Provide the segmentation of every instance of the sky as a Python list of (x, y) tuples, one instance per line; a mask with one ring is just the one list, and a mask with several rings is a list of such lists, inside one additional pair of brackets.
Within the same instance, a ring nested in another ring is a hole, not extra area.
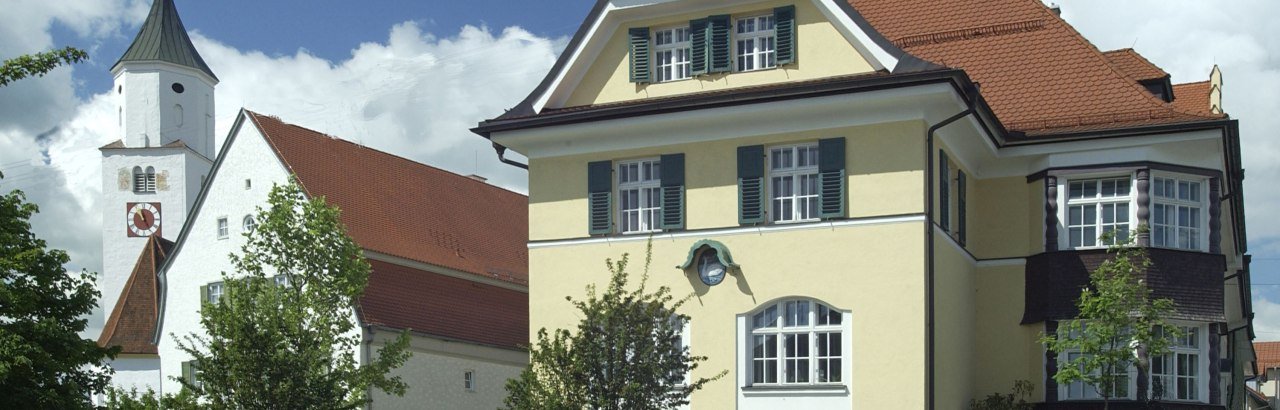
[[(219, 145), (241, 107), (459, 173), (485, 175), (492, 183), (519, 192), (526, 192), (524, 171), (499, 163), (488, 143), (467, 129), (514, 106), (541, 80), (593, 4), (593, 0), (472, 0), (464, 2), (391, 0), (356, 2), (335, 0), (281, 1), (220, 0), (216, 1), (175, 0), (196, 47), (221, 81), (216, 90), (216, 133)], [(0, 192), (20, 189), (42, 209), (32, 222), (34, 230), (52, 246), (69, 251), (72, 269), (99, 270), (101, 263), (100, 146), (115, 140), (109, 69), (134, 37), (149, 8), (150, 0), (0, 0), (0, 59), (70, 45), (88, 50), (90, 61), (58, 69), (42, 78), (22, 80), (0, 90)], [(1280, 340), (1280, 217), (1280, 184), (1267, 184), (1280, 178), (1280, 140), (1272, 134), (1280, 124), (1280, 41), (1280, 27), (1269, 20), (1280, 13), (1280, 2), (1260, 0), (1221, 2), (1178, 0), (1061, 0), (1062, 16), (1102, 50), (1132, 47), (1171, 74), (1174, 83), (1203, 81), (1215, 63), (1224, 71), (1224, 109), (1240, 122), (1247, 175), (1245, 189), (1250, 251), (1253, 255), (1254, 303), (1259, 340)]]

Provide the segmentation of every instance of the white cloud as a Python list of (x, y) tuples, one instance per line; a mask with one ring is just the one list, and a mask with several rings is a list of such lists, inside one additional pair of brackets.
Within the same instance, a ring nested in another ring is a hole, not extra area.
[(1280, 341), (1280, 304), (1262, 297), (1255, 292), (1253, 299), (1253, 309), (1255, 313), (1255, 318), (1253, 322), (1257, 338), (1255, 341), (1259, 342), (1264, 341)]

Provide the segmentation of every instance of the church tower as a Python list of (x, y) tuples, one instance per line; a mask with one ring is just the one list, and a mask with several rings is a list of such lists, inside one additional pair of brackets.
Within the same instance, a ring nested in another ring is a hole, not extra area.
[(111, 68), (114, 79), (112, 93), (117, 106), (120, 140), (102, 147), (103, 203), (103, 266), (99, 282), (102, 295), (100, 306), (107, 315), (113, 310), (145, 244), (154, 236), (171, 241), (176, 239), (212, 165), (214, 156), (214, 88), (219, 81), (194, 47), (179, 17), (173, 0), (154, 0), (149, 15), (127, 51)]

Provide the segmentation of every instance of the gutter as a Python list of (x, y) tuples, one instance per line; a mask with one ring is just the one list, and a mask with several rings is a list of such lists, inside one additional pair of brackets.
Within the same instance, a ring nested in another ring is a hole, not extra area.
[(524, 164), (504, 157), (507, 147), (496, 143), (492, 143), (493, 147), (498, 155), (498, 159), (503, 163), (528, 171), (529, 168), (527, 164)]
[(926, 253), (925, 270), (926, 318), (925, 322), (926, 344), (926, 362), (925, 377), (926, 395), (925, 408), (931, 410), (935, 408), (935, 358), (935, 288), (934, 284), (935, 272), (934, 219), (934, 196), (933, 181), (934, 169), (933, 162), (934, 140), (936, 131), (956, 121), (975, 113), (972, 101), (966, 101), (969, 108), (929, 127), (925, 137), (926, 143), (924, 158), (926, 164), (925, 181), (925, 249)]

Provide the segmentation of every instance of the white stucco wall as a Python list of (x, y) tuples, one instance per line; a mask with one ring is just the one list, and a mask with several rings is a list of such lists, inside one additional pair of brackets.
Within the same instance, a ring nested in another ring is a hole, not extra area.
[[(156, 147), (181, 139), (196, 152), (210, 158), (214, 157), (214, 85), (203, 75), (192, 69), (164, 63), (127, 63), (116, 73), (113, 90), (118, 109), (118, 124), (121, 136), (128, 147)], [(182, 85), (183, 93), (176, 92), (172, 86), (176, 83)], [(180, 116), (175, 106), (182, 106)]]
[[(391, 373), (400, 376), (409, 387), (404, 396), (400, 397), (389, 395), (377, 390), (372, 394), (374, 409), (479, 409), (490, 410), (500, 408), (506, 395), (505, 384), (508, 379), (517, 378), (528, 362), (527, 352), (436, 339), (415, 334), (410, 343), (411, 356), (402, 367)], [(373, 354), (398, 334), (386, 331), (375, 331), (373, 341), (365, 347)], [(467, 390), (464, 385), (464, 374), (472, 370), (474, 377), (474, 390)]]
[(108, 364), (115, 372), (111, 382), (112, 386), (127, 390), (135, 388), (140, 392), (144, 392), (150, 389), (160, 391), (160, 358), (156, 356), (132, 355), (121, 355)]
[[(228, 255), (239, 252), (244, 242), (242, 221), (245, 216), (255, 214), (257, 207), (265, 204), (273, 183), (283, 184), (287, 182), (287, 173), (256, 128), (247, 122), (239, 131), (216, 175), (209, 183), (206, 200), (199, 209), (193, 210), (195, 214), (190, 232), (175, 253), (169, 269), (164, 273), (161, 336), (158, 350), (162, 359), (161, 370), (164, 392), (176, 392), (181, 385), (167, 377), (181, 375), (181, 363), (189, 359), (177, 346), (171, 335), (184, 335), (202, 331), (199, 321), (200, 286), (221, 280), (222, 272), (231, 272), (232, 268)], [(228, 233), (227, 238), (219, 238), (217, 232), (217, 219), (227, 217)], [(250, 189), (245, 189), (245, 178), (252, 180)]]
[[(98, 285), (102, 295), (99, 304), (103, 317), (110, 315), (147, 239), (143, 237), (129, 237), (128, 231), (126, 205), (131, 202), (160, 202), (160, 236), (169, 240), (176, 240), (195, 198), (198, 194), (201, 177), (207, 175), (212, 164), (210, 160), (185, 149), (175, 148), (104, 149), (102, 163), (103, 199), (102, 203), (103, 266), (99, 276)], [(132, 186), (132, 171), (134, 167), (153, 167), (157, 175), (157, 188), (155, 193), (134, 193)]]

